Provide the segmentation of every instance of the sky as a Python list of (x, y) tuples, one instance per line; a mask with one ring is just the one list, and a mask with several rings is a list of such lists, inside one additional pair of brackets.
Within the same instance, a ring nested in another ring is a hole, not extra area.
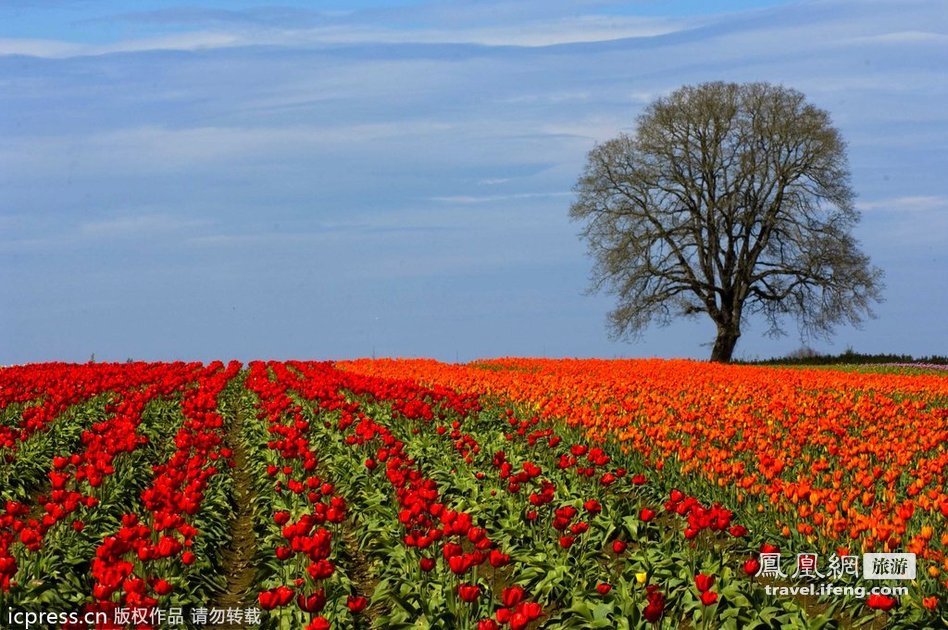
[[(3, 0), (0, 11), (0, 364), (55, 360), (318, 358), (422, 355), (455, 362), (496, 355), (707, 358), (715, 329), (707, 317), (647, 329), (637, 341), (611, 340), (604, 325), (614, 298), (587, 292), (592, 263), (567, 212), (588, 150), (620, 133), (631, 132), (645, 105), (681, 86), (708, 81), (767, 81), (793, 87), (829, 113), (848, 144), (849, 165), (862, 219), (854, 234), (886, 276), (885, 301), (860, 328), (839, 327), (831, 340), (807, 340), (817, 350), (948, 355), (948, 108), (948, 3), (930, 0), (676, 1), (638, 0), (327, 1), (323, 2)], [(786, 337), (768, 338), (764, 321), (747, 320), (735, 356), (750, 359), (783, 355), (804, 345), (791, 320)]]

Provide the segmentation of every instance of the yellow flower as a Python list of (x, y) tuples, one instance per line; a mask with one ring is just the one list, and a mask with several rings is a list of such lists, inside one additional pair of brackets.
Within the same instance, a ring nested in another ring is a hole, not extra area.
[(639, 584), (643, 584), (646, 582), (647, 578), (647, 573), (645, 572), (641, 572), (636, 574), (636, 580)]

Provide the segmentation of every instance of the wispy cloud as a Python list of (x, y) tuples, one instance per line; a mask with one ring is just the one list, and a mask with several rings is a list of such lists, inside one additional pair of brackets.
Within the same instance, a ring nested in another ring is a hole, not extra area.
[(431, 197), (430, 200), (438, 203), (468, 205), (471, 204), (480, 204), (519, 200), (530, 199), (537, 199), (563, 197), (572, 196), (571, 192), (536, 192), (534, 193), (519, 193), (503, 195), (487, 195), (477, 196), (465, 195), (439, 196)]
[(107, 16), (86, 19), (80, 23), (106, 23), (118, 21), (136, 24), (203, 27), (210, 25), (242, 25), (265, 26), (273, 28), (284, 28), (308, 26), (314, 26), (351, 15), (351, 11), (325, 11), (292, 7), (254, 7), (243, 9), (214, 9), (191, 6), (179, 6), (150, 10), (136, 11)]
[(932, 196), (904, 196), (863, 202), (859, 202), (855, 205), (860, 211), (883, 211), (900, 213), (905, 212), (928, 212), (948, 210), (948, 197), (931, 195)]
[(153, 51), (191, 51), (247, 45), (248, 41), (235, 34), (220, 32), (190, 32), (186, 33), (121, 41), (105, 44), (85, 44), (66, 41), (38, 39), (20, 39), (8, 38), (0, 39), (0, 55), (21, 55), (48, 58), (64, 58)]
[[(436, 1), (402, 5), (334, 11), (295, 7), (259, 7), (225, 10), (184, 6), (122, 13), (114, 16), (93, 18), (95, 22), (119, 20), (133, 24), (160, 25), (201, 29), (214, 28), (242, 29), (249, 37), (266, 38), (278, 34), (292, 38), (295, 42), (364, 41), (366, 36), (373, 36), (373, 41), (452, 42), (516, 45), (531, 45), (657, 35), (678, 30), (686, 21), (680, 18), (648, 17), (601, 12), (609, 6), (598, 2), (520, 0), (516, 2), (489, 0), (478, 2), (454, 1)], [(350, 32), (352, 39), (340, 34)]]
[(943, 44), (948, 42), (948, 33), (943, 33), (930, 31), (914, 30), (906, 30), (852, 38), (846, 41), (851, 43), (866, 44), (911, 44), (915, 43), (926, 44)]
[(429, 235), (454, 231), (460, 228), (454, 226), (433, 224), (414, 225), (408, 224), (393, 224), (390, 216), (388, 220), (358, 223), (334, 223), (311, 225), (301, 230), (209, 233), (187, 237), (184, 242), (195, 247), (270, 246), (293, 244), (311, 244), (344, 241), (360, 241), (370, 237), (389, 238), (393, 236), (412, 234)]
[(426, 120), (325, 126), (261, 127), (203, 127), (177, 128), (150, 126), (109, 130), (89, 135), (48, 136), (10, 141), (4, 149), (0, 149), (0, 162), (13, 172), (45, 176), (44, 168), (62, 168), (66, 163), (75, 174), (112, 168), (115, 172), (180, 172), (189, 168), (233, 161), (249, 156), (286, 156), (290, 154), (302, 155), (314, 151), (323, 152), (334, 146), (350, 148), (357, 145), (407, 137), (416, 138), (450, 131), (452, 124)]
[[(285, 47), (366, 44), (470, 44), (488, 46), (536, 47), (633, 38), (646, 38), (673, 33), (692, 26), (697, 22), (677, 19), (585, 14), (556, 17), (556, 12), (533, 7), (526, 20), (514, 24), (497, 20), (498, 4), (493, 11), (472, 10), (472, 20), (457, 21), (457, 11), (453, 12), (450, 23), (427, 16), (421, 24), (409, 27), (383, 26), (378, 19), (379, 11), (331, 13), (288, 8), (283, 9), (215, 10), (182, 7), (96, 18), (92, 22), (120, 20), (151, 25), (185, 26), (185, 31), (157, 37), (132, 38), (100, 44), (38, 39), (0, 38), (0, 55), (22, 55), (57, 58), (149, 51), (188, 51), (256, 45)], [(411, 15), (413, 10), (407, 8), (395, 13), (403, 19)]]
[(56, 58), (73, 56), (82, 53), (83, 47), (79, 45), (65, 41), (42, 39), (14, 38), (0, 38), (0, 55), (15, 55)]
[(123, 216), (117, 216), (105, 219), (83, 222), (78, 227), (78, 235), (85, 237), (107, 238), (124, 237), (156, 236), (164, 233), (185, 231), (208, 225), (212, 222), (205, 219), (171, 216), (166, 214), (130, 214)]
[(864, 238), (875, 251), (919, 254), (934, 247), (943, 251), (948, 249), (946, 238), (948, 234), (948, 195), (926, 195), (924, 196), (905, 196), (880, 199), (857, 203), (857, 208), (863, 211), (865, 226), (863, 230)]
[(68, 224), (52, 224), (42, 217), (20, 216), (15, 223), (16, 233), (0, 241), (0, 252), (19, 253), (54, 253), (69, 249), (80, 249), (97, 248), (106, 243), (110, 244), (139, 242), (152, 246), (168, 241), (178, 241), (192, 233), (214, 225), (214, 221), (207, 218), (183, 216), (160, 212), (151, 212), (147, 207), (137, 211), (126, 210)]
[(292, 32), (285, 34), (299, 43), (366, 43), (370, 42), (389, 43), (448, 43), (502, 46), (539, 47), (576, 43), (605, 41), (632, 38), (648, 38), (675, 32), (687, 27), (683, 23), (669, 20), (653, 20), (637, 18), (582, 16), (553, 20), (538, 20), (530, 24), (474, 26), (449, 29), (439, 28), (427, 28), (407, 30), (368, 28), (335, 27)]

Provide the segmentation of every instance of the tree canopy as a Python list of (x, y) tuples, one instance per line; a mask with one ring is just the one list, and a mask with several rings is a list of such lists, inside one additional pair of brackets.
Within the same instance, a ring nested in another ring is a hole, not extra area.
[(651, 323), (668, 324), (674, 317), (707, 314), (718, 327), (711, 360), (729, 361), (748, 314), (762, 314), (772, 335), (784, 334), (785, 319), (796, 319), (802, 337), (829, 335), (838, 323), (857, 324), (871, 314), (871, 303), (880, 300), (882, 271), (872, 266), (851, 233), (860, 218), (854, 206), (844, 142), (827, 112), (807, 102), (802, 92), (766, 83), (739, 84), (716, 82), (683, 87), (646, 107), (633, 134), (621, 134), (590, 151), (585, 169), (575, 187), (577, 197), (570, 210), (571, 218), (584, 223), (581, 235), (594, 259), (593, 288), (614, 293), (618, 303), (609, 316), (610, 332), (617, 338), (641, 333)]

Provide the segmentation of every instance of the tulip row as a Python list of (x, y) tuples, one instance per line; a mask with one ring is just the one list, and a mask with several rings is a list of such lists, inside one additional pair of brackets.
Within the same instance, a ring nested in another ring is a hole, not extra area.
[(141, 509), (122, 514), (120, 528), (100, 541), (91, 566), (94, 603), (90, 608), (109, 612), (120, 606), (145, 609), (208, 601), (209, 596), (223, 587), (220, 556), (229, 536), (228, 521), (233, 512), (229, 497), (229, 468), (233, 466), (232, 451), (225, 443), (226, 421), (218, 411), (219, 398), (241, 369), (240, 363), (223, 364), (216, 362), (206, 367), (183, 394), (180, 406), (183, 420), (173, 439), (174, 450), (166, 460), (153, 467), (151, 481), (140, 493)]
[(283, 364), (252, 362), (245, 386), (255, 395), (258, 423), (247, 423), (244, 435), (255, 485), (255, 521), (259, 544), (256, 600), (262, 610), (267, 611), (266, 624), (273, 627), (306, 627), (312, 630), (330, 627), (326, 616), (338, 619), (361, 612), (367, 603), (367, 598), (353, 592), (340, 544), (341, 524), (347, 517), (347, 503), (331, 481), (334, 470), (328, 468), (320, 451), (311, 443), (310, 421), (305, 418), (303, 409), (290, 395), (291, 387), (300, 385), (301, 379)]

